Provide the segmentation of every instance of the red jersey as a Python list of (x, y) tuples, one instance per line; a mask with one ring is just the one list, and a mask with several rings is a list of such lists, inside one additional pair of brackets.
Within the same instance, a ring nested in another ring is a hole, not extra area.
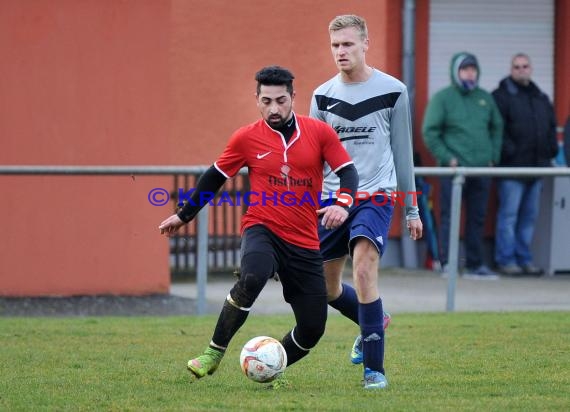
[(327, 124), (319, 120), (293, 114), (296, 119), (297, 129), (287, 144), (281, 133), (271, 128), (263, 119), (237, 130), (231, 137), (224, 151), (214, 165), (218, 171), (228, 178), (235, 176), (242, 167), (247, 167), (251, 187), (248, 210), (242, 219), (242, 231), (255, 224), (262, 224), (285, 241), (307, 249), (319, 249), (319, 241), (317, 231), (318, 220), (316, 210), (320, 208), (319, 203), (323, 177), (323, 167), (325, 160), (334, 172), (353, 162), (340, 142), (337, 133)]

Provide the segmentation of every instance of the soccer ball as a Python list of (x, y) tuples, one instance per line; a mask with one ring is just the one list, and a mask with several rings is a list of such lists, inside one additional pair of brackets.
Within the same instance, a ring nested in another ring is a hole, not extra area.
[(285, 349), (279, 341), (271, 337), (265, 336), (258, 336), (248, 341), (242, 349), (240, 356), (240, 364), (242, 370), (248, 378), (256, 382), (263, 383), (270, 382), (279, 377), (284, 371), (287, 365), (287, 355)]

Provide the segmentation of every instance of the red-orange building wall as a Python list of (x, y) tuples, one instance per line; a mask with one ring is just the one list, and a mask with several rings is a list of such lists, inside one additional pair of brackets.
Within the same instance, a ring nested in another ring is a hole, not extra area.
[[(216, 159), (232, 130), (259, 117), (254, 102), (254, 73), (263, 65), (278, 64), (290, 68), (296, 75), (296, 111), (306, 115), (313, 88), (336, 73), (328, 45), (328, 23), (337, 14), (354, 13), (367, 17), (371, 41), (368, 63), (400, 78), (401, 74), (402, 25), (401, 20), (403, 0), (326, 0), (274, 2), (261, 1), (195, 0), (4, 0), (0, 2), (0, 165), (209, 165)], [(170, 207), (152, 207), (147, 200), (148, 191), (155, 187), (171, 188), (170, 177), (120, 176), (0, 176), (0, 222), (3, 232), (0, 249), (0, 296), (64, 295), (109, 293), (120, 294), (167, 293), (170, 283), (168, 242), (158, 234), (157, 224), (171, 213)], [(423, 152), (419, 131), (427, 97), (427, 74), (429, 1), (416, 1), (416, 107), (414, 123), (415, 145)], [(556, 105), (559, 118), (568, 115), (569, 88), (567, 74), (570, 38), (565, 22), (570, 20), (567, 1), (556, 0)], [(391, 235), (399, 235), (399, 225), (394, 224)]]
[(570, 77), (569, 73), (570, 63), (570, 26), (568, 23), (570, 20), (570, 1), (566, 0), (556, 0), (555, 5), (555, 36), (556, 40), (555, 47), (555, 97), (554, 101), (555, 105), (557, 120), (559, 125), (564, 125), (570, 114)]
[[(207, 165), (213, 162), (234, 129), (259, 117), (254, 103), (254, 73), (262, 66), (273, 64), (285, 65), (296, 74), (296, 111), (307, 114), (312, 89), (336, 73), (328, 45), (327, 23), (336, 15), (352, 12), (367, 17), (372, 41), (368, 59), (371, 64), (399, 77), (401, 62), (400, 1), (374, 0), (349, 2), (334, 0), (271, 2), (262, 1), (116, 0), (3, 0), (0, 4), (0, 164), (9, 165)], [(171, 213), (170, 207), (152, 207), (146, 199), (150, 188), (171, 186), (169, 177), (121, 176), (0, 176), (0, 220), (3, 230), (0, 252), (0, 296), (165, 293), (169, 287), (168, 242), (158, 234), (157, 224)]]
[[(170, 2), (134, 1), (3, 0), (0, 4), (0, 164), (92, 165), (168, 164), (170, 160), (166, 149), (170, 131), (169, 59)], [(0, 252), (0, 295), (60, 295), (108, 293), (125, 294), (167, 292), (169, 287), (168, 246), (157, 234), (156, 226), (166, 211), (151, 207), (145, 200), (149, 187), (162, 185), (165, 178), (147, 177), (128, 177), (0, 176), (1, 197), (0, 213), (3, 230)]]

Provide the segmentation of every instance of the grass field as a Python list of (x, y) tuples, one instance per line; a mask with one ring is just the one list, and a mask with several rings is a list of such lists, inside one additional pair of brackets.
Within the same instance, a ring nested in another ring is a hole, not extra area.
[(347, 319), (330, 315), (325, 336), (309, 356), (286, 371), (290, 386), (274, 390), (246, 379), (239, 367), (239, 350), (249, 338), (259, 335), (281, 336), (292, 324), (291, 316), (252, 316), (234, 339), (222, 364), (214, 375), (191, 384), (185, 366), (187, 359), (201, 352), (210, 339), (216, 317), (30, 318), (0, 318), (0, 411), (68, 410), (171, 410), (208, 410), (339, 411), (363, 410), (370, 411), (570, 411), (570, 314), (565, 312), (501, 313), (405, 314), (395, 316), (387, 334), (386, 368), (390, 386), (384, 391), (364, 391), (361, 387), (362, 368), (349, 363), (348, 354), (357, 329)]

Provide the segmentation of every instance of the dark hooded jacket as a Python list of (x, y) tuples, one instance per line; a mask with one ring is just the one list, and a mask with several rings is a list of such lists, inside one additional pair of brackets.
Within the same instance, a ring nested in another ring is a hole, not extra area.
[(556, 134), (556, 122), (553, 108), (547, 96), (532, 81), (526, 87), (517, 83), (510, 77), (506, 77), (500, 82), (499, 86), (492, 94), (502, 115), (504, 122), (504, 130), (500, 166), (539, 167), (550, 166), (552, 158), (556, 156), (558, 149)]

